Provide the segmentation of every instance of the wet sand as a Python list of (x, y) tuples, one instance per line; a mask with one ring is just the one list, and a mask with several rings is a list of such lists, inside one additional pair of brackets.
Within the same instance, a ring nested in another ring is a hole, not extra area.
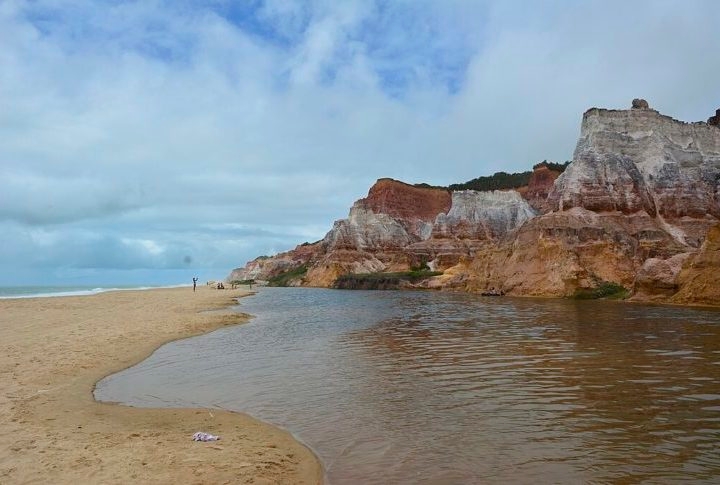
[[(95, 383), (105, 376), (135, 364), (166, 342), (207, 332), (220, 327), (245, 322), (248, 316), (207, 310), (222, 309), (235, 303), (233, 299), (247, 293), (241, 290), (214, 290), (201, 286), (195, 294), (188, 288), (112, 292), (89, 296), (0, 300), (0, 420), (3, 436), (0, 442), (0, 484), (29, 483), (191, 483), (313, 484), (322, 482), (322, 471), (316, 456), (288, 433), (243, 414), (203, 409), (145, 409), (95, 402), (92, 393)], [(198, 430), (222, 436), (221, 441), (206, 443), (192, 442), (191, 437)]]

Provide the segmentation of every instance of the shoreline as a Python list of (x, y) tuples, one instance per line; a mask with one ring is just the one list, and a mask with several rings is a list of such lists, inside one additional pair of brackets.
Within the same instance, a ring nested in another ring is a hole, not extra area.
[[(97, 287), (93, 285), (79, 286), (32, 286), (10, 287), (0, 287), (0, 299), (17, 299), (40, 298), (65, 297), (72, 296), (90, 296), (103, 293), (118, 291), (140, 291), (160, 289), (185, 288), (193, 286), (186, 284), (177, 284), (179, 285), (156, 286), (104, 287)], [(64, 291), (56, 291), (36, 293), (31, 293), (3, 294), (3, 290), (10, 288), (19, 288), (46, 289), (50, 288), (61, 289)]]
[[(247, 290), (215, 290), (200, 286), (194, 294), (187, 287), (164, 289), (110, 291), (91, 295), (0, 300), (0, 413), (6, 438), (0, 445), (0, 483), (126, 483), (130, 481), (210, 483), (266, 483), (311, 484), (322, 483), (323, 469), (311, 450), (287, 432), (242, 413), (210, 409), (170, 408), (137, 408), (95, 401), (93, 394), (96, 383), (108, 376), (141, 362), (165, 343), (206, 333), (227, 326), (247, 322), (249, 315), (218, 311), (236, 304), (236, 298), (250, 294)], [(195, 431), (205, 431), (222, 437), (220, 441), (207, 443), (192, 442), (191, 437)]]
[(720, 311), (720, 301), (716, 304), (696, 302), (673, 302), (666, 299), (637, 298), (633, 295), (626, 298), (609, 298), (607, 297), (583, 299), (570, 296), (559, 296), (526, 294), (518, 295), (513, 294), (495, 295), (481, 295), (481, 293), (475, 290), (471, 291), (461, 289), (416, 287), (389, 289), (372, 289), (372, 290), (353, 288), (341, 288), (306, 286), (300, 286), (296, 288), (321, 289), (327, 289), (341, 291), (427, 291), (432, 292), (465, 294), (472, 295), (479, 297), (494, 298), (538, 299), (543, 300), (578, 301), (594, 302), (603, 301), (607, 302), (609, 301), (630, 304), (654, 306), (663, 306), (668, 307)]

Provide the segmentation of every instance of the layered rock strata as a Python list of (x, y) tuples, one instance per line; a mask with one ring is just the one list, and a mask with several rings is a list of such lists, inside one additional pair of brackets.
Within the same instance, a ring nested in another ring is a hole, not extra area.
[(532, 218), (536, 217), (537, 213), (517, 191), (461, 191), (453, 192), (451, 209), (446, 213), (442, 213), (437, 216), (429, 238), (411, 245), (406, 249), (417, 260), (429, 262), (430, 268), (434, 270), (444, 270), (459, 263), (462, 258), (470, 257), (490, 242), (501, 241)]
[[(287, 272), (292, 271), (311, 262), (324, 252), (324, 247), (321, 241), (313, 244), (304, 243), (298, 246), (295, 249), (272, 256), (261, 256), (249, 262), (243, 267), (232, 270), (226, 279), (226, 282), (248, 280), (254, 280), (261, 284), (275, 277)], [(297, 286), (301, 285), (302, 281), (298, 280), (296, 283)]]
[(414, 186), (386, 178), (377, 181), (370, 190), (367, 197), (357, 201), (351, 209), (348, 218), (335, 222), (332, 230), (328, 232), (322, 242), (325, 248), (325, 253), (308, 272), (305, 283), (312, 286), (331, 286), (336, 278), (346, 273), (363, 273), (404, 270), (419, 262), (415, 254), (406, 250), (413, 244), (430, 238), (435, 217), (450, 210), (452, 201), (451, 193), (444, 189)]
[(527, 187), (504, 191), (451, 191), (425, 186), (413, 186), (389, 179), (381, 179), (351, 209), (348, 218), (336, 222), (322, 241), (266, 260), (253, 262), (232, 274), (237, 277), (271, 274), (283, 269), (307, 265), (308, 271), (297, 283), (309, 286), (331, 286), (340, 274), (400, 271), (426, 264), (444, 274), (420, 282), (421, 287), (483, 292), (493, 290), (512, 295), (566, 296), (610, 281), (632, 290), (636, 299), (709, 303), (716, 296), (711, 288), (720, 286), (716, 270), (718, 229), (709, 230), (720, 222), (720, 129), (707, 123), (684, 123), (660, 114), (637, 99), (630, 110), (589, 109), (583, 116), (580, 137), (571, 163), (561, 175), (541, 164), (536, 167)]
[(683, 123), (649, 109), (618, 111), (593, 108), (584, 114), (580, 138), (573, 157), (573, 162), (558, 179), (548, 197), (548, 203), (551, 210), (563, 211), (573, 207), (581, 207), (598, 213), (615, 211), (627, 214), (643, 212), (654, 218), (682, 244), (698, 247), (707, 231), (720, 216), (720, 130), (705, 123)]

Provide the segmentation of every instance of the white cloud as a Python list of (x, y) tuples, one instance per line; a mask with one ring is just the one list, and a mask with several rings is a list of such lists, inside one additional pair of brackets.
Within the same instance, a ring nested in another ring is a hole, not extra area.
[[(583, 110), (591, 106), (625, 107), (633, 97), (645, 97), (663, 112), (687, 120), (705, 119), (720, 103), (713, 80), (720, 79), (717, 27), (720, 23), (720, 4), (713, 1), (556, 3), (433, 1), (405, 2), (264, 1), (256, 8), (234, 2), (98, 2), (87, 0), (4, 1), (0, 5), (0, 220), (8, 233), (0, 260), (30, 267), (183, 268), (185, 256), (191, 256), (193, 270), (202, 267), (224, 271), (262, 252), (287, 249), (298, 243), (319, 238), (378, 177), (391, 176), (409, 181), (447, 184), (502, 170), (523, 170), (542, 159), (566, 160), (571, 156)], [(139, 244), (124, 245), (122, 241), (152, 241), (161, 252)]]
[(136, 239), (121, 237), (120, 239), (121, 243), (130, 248), (135, 249), (139, 249), (147, 253), (152, 256), (157, 256), (162, 254), (165, 252), (165, 248), (153, 240), (147, 239)]

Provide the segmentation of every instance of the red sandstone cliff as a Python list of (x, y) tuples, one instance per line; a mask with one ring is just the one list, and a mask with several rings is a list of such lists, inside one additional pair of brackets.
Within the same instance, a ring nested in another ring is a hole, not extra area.
[(419, 261), (418, 255), (407, 249), (414, 244), (430, 237), (435, 219), (441, 214), (449, 211), (451, 206), (451, 194), (448, 190), (426, 187), (418, 187), (385, 178), (377, 181), (370, 190), (367, 197), (356, 202), (351, 209), (348, 219), (336, 221), (333, 228), (322, 241), (327, 251), (308, 271), (305, 282), (309, 286), (329, 286), (341, 275), (349, 273), (362, 273), (405, 270)]
[(367, 197), (358, 201), (358, 205), (377, 214), (383, 213), (397, 220), (410, 221), (418, 220), (429, 223), (433, 223), (438, 214), (448, 212), (451, 206), (451, 196), (448, 190), (409, 185), (389, 178), (381, 178), (370, 189)]
[(561, 173), (551, 169), (546, 165), (540, 164), (535, 166), (529, 182), (527, 186), (519, 188), (518, 191), (529, 203), (536, 210), (543, 213), (548, 211), (549, 207), (547, 201), (548, 196), (552, 189), (556, 180)]

